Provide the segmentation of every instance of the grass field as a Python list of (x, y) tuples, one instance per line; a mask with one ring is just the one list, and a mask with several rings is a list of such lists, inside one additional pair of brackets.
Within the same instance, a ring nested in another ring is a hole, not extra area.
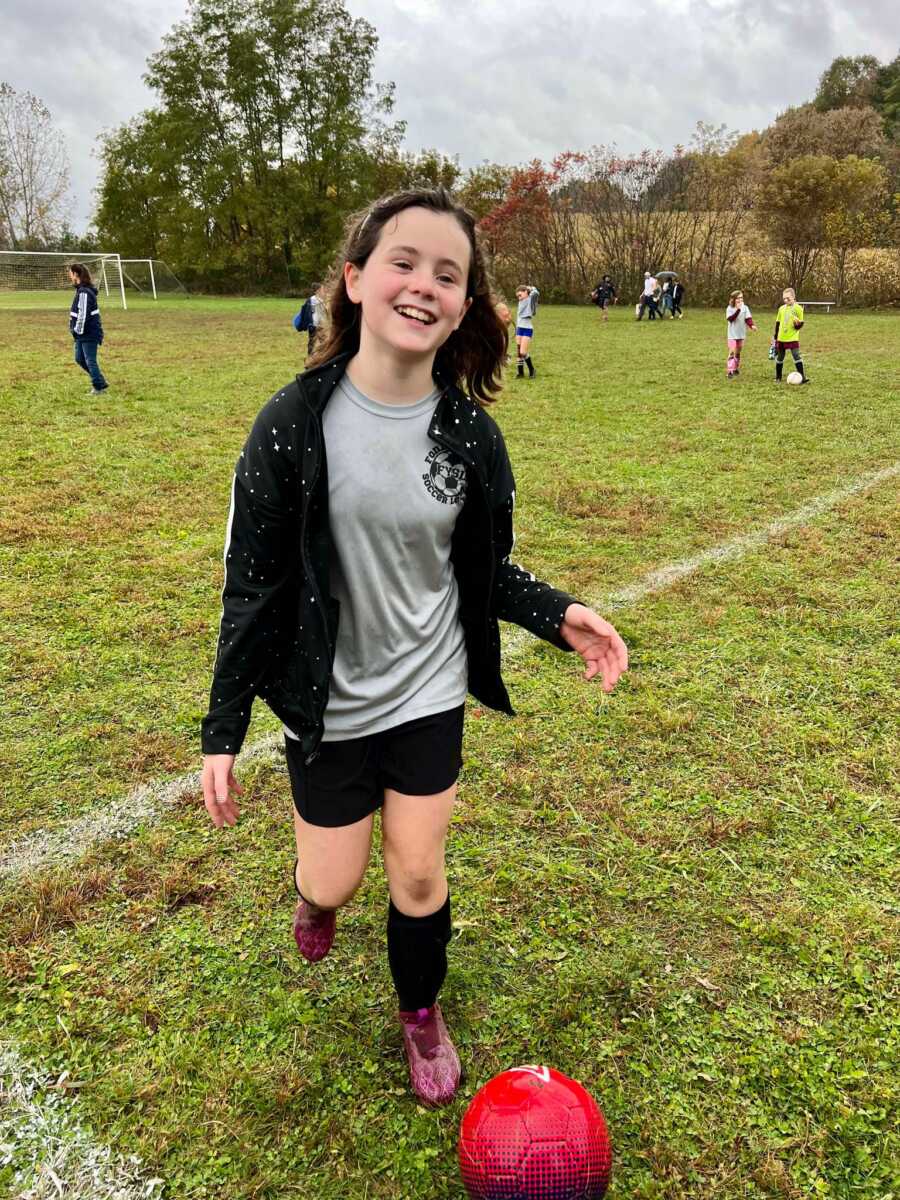
[[(384, 949), (386, 891), (378, 861), (341, 919), (334, 952), (315, 968), (298, 957), (290, 935), (292, 838), (288, 781), (276, 755), (242, 766), (247, 802), (236, 830), (214, 831), (195, 795), (128, 837), (34, 873), (8, 876), (0, 894), (0, 1036), (37, 1070), (36, 1099), (59, 1098), (97, 1142), (138, 1158), (172, 1200), (300, 1197), (304, 1200), (435, 1200), (462, 1197), (454, 1156), (458, 1123), (469, 1097), (498, 1069), (542, 1060), (583, 1081), (605, 1109), (616, 1151), (613, 1197), (653, 1200), (825, 1197), (882, 1200), (900, 1197), (898, 928), (898, 503), (896, 475), (755, 548), (610, 613), (631, 647), (632, 670), (611, 699), (582, 682), (573, 659), (530, 641), (504, 667), (518, 716), (513, 720), (470, 706), (464, 772), (448, 850), (455, 926), (443, 1006), (468, 1073), (457, 1104), (434, 1114), (409, 1098)], [(27, 307), (0, 298), (4, 472), (0, 649), (4, 674), (0, 854), (148, 783), (195, 768), (219, 609), (222, 537), (232, 465), (256, 410), (302, 363), (290, 301), (189, 300), (106, 308), (102, 367), (113, 386), (99, 399), (70, 360), (65, 295)], [(533, 571), (595, 603), (657, 568), (725, 543), (900, 459), (900, 315), (812, 315), (803, 334), (810, 388), (775, 387), (764, 333), (749, 341), (742, 378), (726, 383), (722, 315), (689, 311), (684, 322), (636, 325), (625, 307), (603, 328), (594, 309), (542, 308), (534, 348), (538, 379), (511, 383), (494, 410), (509, 442), (519, 489), (517, 556)], [(0, 1195), (57, 1196), (51, 1181), (9, 1098), (0, 1111)], [(248, 746), (277, 726), (259, 705)]]

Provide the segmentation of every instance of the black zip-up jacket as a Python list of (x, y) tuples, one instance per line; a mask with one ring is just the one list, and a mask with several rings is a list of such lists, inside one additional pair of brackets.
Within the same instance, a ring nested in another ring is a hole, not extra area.
[(600, 305), (607, 301), (615, 299), (617, 295), (616, 290), (612, 281), (607, 279), (603, 279), (597, 284), (592, 294), (593, 295), (595, 304)]
[[(322, 414), (349, 358), (344, 355), (303, 374), (271, 398), (257, 418), (236, 466), (226, 541), (222, 619), (208, 714), (202, 722), (203, 753), (238, 753), (249, 725), (252, 701), (258, 695), (299, 738), (309, 761), (314, 757), (322, 735), (339, 618), (339, 604), (328, 592), (331, 545), (327, 471)], [(574, 598), (547, 585), (509, 560), (513, 545), (514, 479), (500, 429), (484, 409), (436, 375), (440, 392), (428, 436), (465, 462), (468, 481), (466, 498), (455, 524), (451, 548), (468, 661), (468, 691), (484, 705), (513, 714), (500, 669), (501, 650), (498, 617), (516, 623), (564, 650), (570, 649), (558, 633), (566, 610)]]

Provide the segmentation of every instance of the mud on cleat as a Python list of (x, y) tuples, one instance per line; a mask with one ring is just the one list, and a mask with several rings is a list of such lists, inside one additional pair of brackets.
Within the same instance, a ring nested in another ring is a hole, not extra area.
[(459, 1087), (461, 1072), (460, 1061), (443, 1019), (439, 1004), (412, 1012), (401, 1011), (399, 1015), (410, 1072), (410, 1082), (413, 1091), (422, 1104), (431, 1107), (443, 1105), (452, 1101)]

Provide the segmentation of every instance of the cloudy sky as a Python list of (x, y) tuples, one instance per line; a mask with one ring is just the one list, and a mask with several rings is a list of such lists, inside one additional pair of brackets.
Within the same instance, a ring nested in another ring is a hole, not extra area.
[[(615, 143), (624, 151), (686, 143), (698, 119), (742, 130), (765, 126), (785, 107), (812, 98), (821, 71), (837, 56), (870, 53), (887, 62), (900, 45), (900, 5), (891, 0), (649, 0), (627, 6), (619, 0), (369, 0), (345, 0), (350, 11), (371, 21), (381, 38), (376, 64), (377, 78), (396, 82), (396, 115), (407, 121), (408, 148), (435, 147), (471, 166), (484, 159), (513, 163), (601, 143)], [(154, 102), (141, 80), (146, 57), (157, 49), (161, 38), (186, 12), (188, 0), (91, 0), (86, 6), (63, 0), (0, 0), (0, 79), (41, 96), (66, 137), (72, 168), (71, 223), (80, 232), (90, 220), (98, 164), (92, 155), (98, 132), (123, 122)]]

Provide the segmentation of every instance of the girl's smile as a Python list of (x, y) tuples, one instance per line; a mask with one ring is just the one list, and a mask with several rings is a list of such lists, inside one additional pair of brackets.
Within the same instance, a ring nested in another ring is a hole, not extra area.
[(362, 269), (348, 263), (345, 267), (345, 282), (350, 300), (361, 305), (360, 355), (364, 357), (371, 351), (432, 359), (435, 353), (461, 323), (471, 302), (467, 290), (471, 254), (466, 234), (452, 215), (414, 207), (402, 211), (386, 225), (377, 244)]

